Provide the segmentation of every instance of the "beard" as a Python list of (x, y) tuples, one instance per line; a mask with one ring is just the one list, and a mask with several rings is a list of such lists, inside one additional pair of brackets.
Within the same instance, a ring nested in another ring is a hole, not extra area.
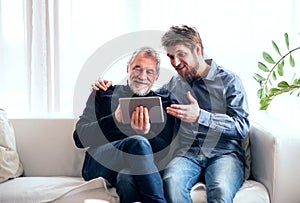
[(188, 82), (193, 82), (191, 81), (195, 80), (199, 78), (198, 72), (199, 68), (199, 63), (197, 62), (194, 66), (190, 66), (188, 67), (186, 72), (181, 75), (183, 79), (184, 79)]
[[(147, 81), (145, 81), (137, 79), (133, 79), (131, 82), (131, 80), (127, 81), (129, 82), (129, 85), (134, 94), (135, 94), (139, 96), (143, 96), (147, 95), (150, 91), (151, 90), (151, 86), (149, 82)], [(139, 87), (139, 88), (134, 85), (134, 82), (138, 82), (146, 84), (145, 85), (144, 87)]]

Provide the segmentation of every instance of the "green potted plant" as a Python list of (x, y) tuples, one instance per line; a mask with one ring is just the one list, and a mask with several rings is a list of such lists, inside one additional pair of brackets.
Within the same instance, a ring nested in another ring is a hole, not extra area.
[[(299, 74), (297, 77), (297, 73), (300, 73), (300, 67), (295, 67), (295, 61), (294, 57), (296, 52), (300, 50), (300, 46), (296, 46), (295, 48), (290, 49), (290, 44), (289, 37), (287, 33), (284, 34), (285, 46), (285, 52), (281, 51), (273, 39), (272, 44), (274, 49), (277, 55), (272, 57), (270, 54), (264, 51), (262, 55), (264, 62), (258, 61), (259, 73), (254, 73), (254, 78), (259, 84), (259, 88), (257, 94), (260, 100), (260, 110), (267, 110), (272, 100), (276, 97), (284, 93), (295, 94), (299, 97), (300, 95), (300, 81)], [(294, 72), (291, 77), (288, 81), (284, 74), (290, 71)], [(288, 63), (290, 67), (286, 67)]]

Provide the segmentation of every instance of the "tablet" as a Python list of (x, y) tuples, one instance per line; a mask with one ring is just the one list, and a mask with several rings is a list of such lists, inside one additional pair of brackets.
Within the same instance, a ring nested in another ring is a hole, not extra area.
[(123, 98), (119, 98), (119, 101), (123, 118), (123, 122), (127, 124), (131, 123), (131, 116), (133, 112), (137, 106), (143, 106), (148, 108), (150, 121), (152, 123), (160, 123), (164, 122), (163, 110), (162, 105), (161, 98), (157, 96), (152, 96), (154, 97), (139, 97)]

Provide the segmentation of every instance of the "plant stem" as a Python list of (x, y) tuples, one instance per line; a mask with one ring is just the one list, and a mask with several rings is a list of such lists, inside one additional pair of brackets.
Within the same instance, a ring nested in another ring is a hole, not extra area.
[(272, 73), (276, 67), (282, 60), (293, 52), (299, 49), (300, 49), (300, 47), (296, 47), (298, 48), (295, 48), (290, 51), (280, 58), (272, 68), (268, 74), (267, 78), (263, 84), (263, 86), (267, 84), (267, 83), (270, 79)]
[(300, 87), (300, 85), (290, 85), (289, 87), (281, 89), (281, 90), (273, 94), (272, 96), (276, 96), (286, 92), (288, 92), (292, 90), (299, 89)]

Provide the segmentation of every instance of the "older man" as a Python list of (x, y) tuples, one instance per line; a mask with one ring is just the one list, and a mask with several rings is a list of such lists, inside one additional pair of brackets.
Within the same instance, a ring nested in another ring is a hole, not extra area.
[[(100, 176), (103, 177), (116, 187), (121, 203), (130, 203), (138, 201), (153, 203), (166, 203), (161, 178), (155, 162), (164, 156), (167, 150), (164, 150), (170, 143), (172, 139), (173, 123), (174, 117), (165, 114), (165, 123), (150, 123), (148, 108), (141, 106), (137, 107), (133, 113), (131, 123), (126, 125), (123, 121), (119, 103), (119, 98), (127, 97), (158, 96), (155, 92), (151, 91), (152, 86), (159, 76), (160, 66), (160, 60), (158, 55), (153, 48), (144, 47), (134, 52), (128, 63), (127, 70), (129, 76), (128, 85), (118, 85), (109, 87), (106, 91), (93, 91), (89, 97), (82, 115), (77, 123), (73, 136), (77, 147), (82, 148), (88, 148), (86, 154), (83, 166), (82, 173), (84, 179), (89, 180)], [(134, 180), (136, 191), (128, 190), (126, 179), (131, 176)], [(165, 108), (170, 105), (170, 99), (162, 97), (162, 103)]]

